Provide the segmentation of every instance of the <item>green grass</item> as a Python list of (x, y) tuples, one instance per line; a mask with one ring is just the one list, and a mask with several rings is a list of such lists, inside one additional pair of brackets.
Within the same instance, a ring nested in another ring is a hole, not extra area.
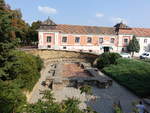
[(141, 97), (145, 97), (150, 96), (150, 63), (144, 62), (144, 61), (129, 59), (118, 59), (116, 65), (111, 65), (107, 67), (103, 68), (103, 70), (106, 74), (110, 76), (120, 83), (122, 85), (123, 85), (134, 92), (136, 94)]

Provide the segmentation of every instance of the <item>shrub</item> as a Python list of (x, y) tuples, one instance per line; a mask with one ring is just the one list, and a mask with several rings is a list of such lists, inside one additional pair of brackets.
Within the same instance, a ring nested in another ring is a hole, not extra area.
[(38, 80), (40, 76), (40, 71), (42, 68), (43, 64), (42, 60), (38, 57), (28, 54), (27, 54), (24, 52), (16, 50), (12, 50), (8, 52), (10, 53), (5, 55), (1, 54), (5, 59), (5, 61), (1, 67), (0, 65), (0, 109), (0, 113), (10, 113), (14, 112), (16, 113), (20, 113), (19, 109), (20, 110), (22, 110), (22, 107), (26, 101), (25, 95), (22, 93), (24, 89), (25, 90), (31, 91)]
[(20, 88), (28, 90), (32, 90), (35, 84), (38, 80), (40, 76), (40, 71), (42, 68), (43, 64), (42, 60), (38, 57), (28, 54), (25, 53), (25, 52), (14, 50), (15, 51), (11, 51), (3, 67), (0, 67), (0, 79), (4, 81), (11, 80), (13, 80), (13, 84), (17, 84)]
[(100, 70), (101, 69), (108, 66), (112, 64), (116, 64), (116, 60), (121, 57), (118, 53), (104, 53), (100, 55), (97, 60), (97, 66)]
[(8, 70), (9, 70), (9, 76), (12, 78), (14, 78), (14, 83), (18, 84), (19, 87), (26, 90), (32, 90), (32, 89), (38, 80), (40, 76), (40, 71), (42, 68), (43, 64), (42, 60), (38, 57), (28, 54), (24, 53), (26, 52), (19, 51), (15, 51), (11, 54), (16, 57), (16, 59), (12, 64)]
[(149, 91), (150, 87), (150, 63), (147, 63), (143, 61), (130, 59), (118, 59), (116, 65), (111, 65), (108, 67), (103, 68), (104, 73), (105, 73), (113, 78), (121, 84), (125, 86), (137, 94), (138, 96), (145, 97), (150, 95), (150, 89)]
[(92, 87), (88, 85), (85, 85), (80, 88), (80, 93), (82, 93), (80, 94), (85, 93), (89, 95), (92, 95)]
[(16, 86), (11, 84), (11, 83), (8, 82), (8, 83), (1, 81), (0, 82), (0, 106), (1, 110), (0, 108), (0, 113), (12, 113), (12, 111), (17, 111), (20, 109), (18, 108), (22, 106), (26, 103), (26, 99), (25, 97), (22, 93), (20, 89)]

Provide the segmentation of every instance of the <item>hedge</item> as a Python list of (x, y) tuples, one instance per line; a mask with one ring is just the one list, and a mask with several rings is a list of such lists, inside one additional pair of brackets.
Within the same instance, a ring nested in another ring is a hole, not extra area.
[(107, 67), (103, 68), (103, 72), (110, 76), (120, 83), (122, 85), (123, 85), (131, 90), (136, 94), (141, 97), (145, 97), (150, 96), (150, 63), (144, 62), (144, 61), (129, 59), (122, 59), (122, 58), (117, 60), (117, 64), (115, 65), (111, 65)]

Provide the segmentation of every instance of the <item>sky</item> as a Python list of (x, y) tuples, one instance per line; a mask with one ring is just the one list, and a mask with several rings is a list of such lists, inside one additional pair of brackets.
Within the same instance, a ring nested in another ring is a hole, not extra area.
[(20, 8), (23, 16), (23, 19), (27, 22), (31, 24), (34, 21), (40, 20), (43, 21), (47, 19), (49, 17), (57, 24), (67, 24), (80, 25), (101, 26), (113, 26), (117, 23), (122, 21), (131, 27), (143, 27), (150, 28), (150, 0), (5, 0), (11, 7), (12, 9), (16, 9)]

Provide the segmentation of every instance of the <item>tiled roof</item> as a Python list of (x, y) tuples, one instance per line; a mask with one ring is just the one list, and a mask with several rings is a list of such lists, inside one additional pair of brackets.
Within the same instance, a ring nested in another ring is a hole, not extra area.
[(124, 34), (131, 35), (135, 35), (139, 37), (150, 37), (150, 28), (134, 28), (130, 29), (121, 29), (119, 30), (119, 34)]
[(102, 34), (107, 35), (115, 35), (120, 34), (131, 35), (135, 35), (141, 37), (150, 37), (150, 28), (130, 28), (125, 24), (121, 23), (123, 22), (117, 24), (113, 27), (103, 27), (93, 26), (89, 26), (73, 25), (59, 24), (55, 24), (49, 17), (46, 21), (42, 22), (42, 23), (39, 29), (38, 28), (38, 32), (40, 30), (50, 30), (59, 31), (63, 33), (70, 34), (94, 34), (98, 35)]
[(49, 26), (41, 26), (39, 30), (57, 30), (63, 32), (61, 33), (72, 34), (105, 34), (112, 35), (116, 35), (115, 28), (113, 27), (105, 27), (91, 26), (87, 26), (73, 25), (60, 24), (56, 24), (58, 25), (53, 27)]

